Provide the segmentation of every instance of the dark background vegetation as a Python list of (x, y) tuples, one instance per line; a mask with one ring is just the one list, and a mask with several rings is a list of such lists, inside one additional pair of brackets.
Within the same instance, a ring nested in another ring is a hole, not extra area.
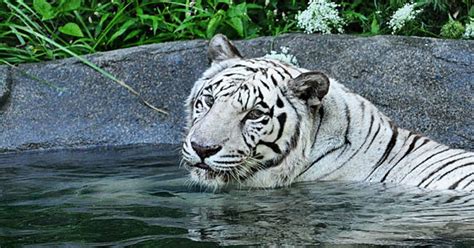
[[(301, 31), (296, 25), (295, 15), (307, 7), (307, 1), (295, 1), (258, 0), (248, 1), (214, 0), (182, 0), (174, 1), (152, 0), (130, 0), (126, 1), (110, 0), (3, 0), (0, 4), (0, 63), (14, 64), (70, 57), (72, 53), (79, 55), (146, 44), (189, 39), (207, 39), (218, 33), (223, 33), (232, 39), (246, 39), (262, 36)], [(396, 34), (407, 35), (452, 38), (460, 38), (461, 30), (474, 14), (473, 0), (415, 0), (418, 7), (424, 9), (415, 20)], [(387, 24), (394, 12), (410, 1), (398, 0), (383, 1), (379, 0), (367, 1), (357, 0), (355, 1), (335, 1), (339, 6), (339, 10), (346, 23), (344, 27), (345, 33), (368, 36), (382, 34), (392, 34)]]

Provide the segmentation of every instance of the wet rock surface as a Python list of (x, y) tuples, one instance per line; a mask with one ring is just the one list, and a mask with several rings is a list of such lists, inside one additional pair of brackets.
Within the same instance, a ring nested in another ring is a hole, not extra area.
[[(206, 54), (207, 41), (195, 40), (150, 45), (95, 54), (86, 57), (137, 90), (143, 98), (158, 107), (166, 109), (169, 114), (163, 115), (145, 106), (125, 89), (74, 59), (69, 59), (32, 64), (24, 64), (13, 70), (0, 66), (0, 152), (39, 149), (77, 148), (81, 147), (167, 143), (179, 144), (184, 136), (184, 114), (183, 103), (193, 83), (208, 66)], [(264, 37), (246, 41), (236, 41), (236, 45), (246, 57), (262, 56), (282, 46), (288, 47), (291, 54), (296, 56), (301, 67), (323, 71), (374, 103), (400, 126), (426, 135), (440, 142), (470, 150), (474, 149), (473, 130), (474, 41), (461, 41), (420, 38), (381, 36), (366, 38), (343, 35), (314, 35), (290, 34), (277, 37)]]

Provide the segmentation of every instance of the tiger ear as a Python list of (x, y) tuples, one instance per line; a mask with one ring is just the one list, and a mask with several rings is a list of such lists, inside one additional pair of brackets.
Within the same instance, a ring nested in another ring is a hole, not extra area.
[(289, 89), (299, 98), (307, 102), (310, 107), (316, 107), (321, 104), (322, 99), (328, 92), (330, 83), (329, 79), (326, 75), (321, 72), (306, 72), (301, 74), (292, 81), (289, 85)]
[(237, 49), (228, 38), (224, 35), (220, 34), (216, 34), (210, 41), (208, 51), (208, 55), (209, 59), (212, 63), (221, 61), (233, 58), (242, 58), (241, 54), (240, 53)]

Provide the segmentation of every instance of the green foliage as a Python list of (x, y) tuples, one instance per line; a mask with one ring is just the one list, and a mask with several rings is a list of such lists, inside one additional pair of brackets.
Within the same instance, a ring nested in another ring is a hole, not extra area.
[[(307, 8), (308, 0), (279, 1), (275, 0), (253, 0), (249, 1), (237, 0), (125, 0), (1, 0), (0, 5), (0, 61), (14, 64), (69, 57), (73, 53), (78, 55), (145, 44), (187, 39), (208, 39), (217, 33), (222, 33), (233, 39), (246, 39), (266, 35), (277, 35), (283, 33), (300, 31), (296, 26), (296, 14)], [(418, 9), (422, 9), (414, 21), (410, 22), (397, 32), (398, 35), (408, 35), (459, 38), (460, 26), (469, 22), (469, 17), (474, 17), (474, 6), (472, 0), (414, 0)], [(344, 31), (351, 34), (367, 35), (391, 34), (392, 30), (387, 26), (393, 14), (411, 0), (385, 0), (363, 1), (331, 0), (340, 5), (339, 11), (345, 22)], [(48, 37), (66, 50), (54, 46), (40, 37)], [(449, 21), (448, 16), (452, 16), (454, 22)], [(42, 34), (38, 36), (33, 33)]]
[(79, 26), (75, 23), (73, 23), (69, 22), (63, 26), (59, 27), (59, 29), (58, 29), (61, 33), (71, 35), (71, 36), (82, 37), (84, 36)]
[(305, 1), (288, 1), (264, 0), (248, 1), (216, 0), (131, 0), (125, 1), (113, 0), (109, 1), (67, 0), (3, 0), (0, 5), (0, 61), (11, 63), (31, 62), (72, 56), (63, 50), (53, 46), (38, 36), (24, 30), (30, 30), (47, 37), (74, 54), (84, 54), (139, 45), (169, 41), (200, 38), (207, 39), (218, 33), (223, 33), (233, 39), (250, 38), (265, 35), (274, 35), (291, 31), (297, 31), (295, 24), (295, 15), (297, 10), (305, 8)]
[(445, 38), (453, 39), (457, 39), (461, 38), (465, 30), (463, 25), (458, 21), (453, 20), (450, 16), (450, 18), (449, 21), (444, 25), (442, 26), (441, 31), (441, 36)]
[(349, 23), (345, 33), (352, 33), (366, 35), (391, 34), (388, 24), (394, 12), (408, 3), (414, 2), (418, 8), (423, 10), (417, 17), (415, 21), (411, 21), (401, 30), (396, 34), (401, 35), (429, 36), (432, 37), (441, 37), (441, 27), (448, 22), (448, 16), (451, 15), (458, 21), (465, 24), (469, 21), (469, 16), (474, 16), (474, 6), (472, 0), (455, 1), (451, 0), (417, 0), (413, 1), (403, 0), (380, 0), (368, 1), (357, 0), (353, 1), (334, 1), (342, 6), (341, 10), (345, 20)]
[(34, 0), (33, 2), (33, 6), (36, 12), (42, 15), (42, 20), (46, 20), (51, 19), (56, 15), (51, 5), (45, 0)]

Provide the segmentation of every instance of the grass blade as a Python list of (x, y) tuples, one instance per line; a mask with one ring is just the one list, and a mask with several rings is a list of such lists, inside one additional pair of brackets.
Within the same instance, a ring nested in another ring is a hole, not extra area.
[(14, 25), (15, 28), (31, 34), (36, 36), (40, 38), (46, 42), (54, 46), (85, 64), (103, 75), (121, 86), (125, 88), (131, 93), (137, 97), (138, 97), (141, 102), (148, 107), (160, 113), (164, 114), (168, 114), (167, 112), (161, 109), (156, 107), (147, 101), (134, 89), (123, 81), (118, 79), (113, 75), (98, 66), (90, 61), (80, 56), (68, 49), (64, 47), (47, 37), (33, 30), (31, 30), (21, 26)]

